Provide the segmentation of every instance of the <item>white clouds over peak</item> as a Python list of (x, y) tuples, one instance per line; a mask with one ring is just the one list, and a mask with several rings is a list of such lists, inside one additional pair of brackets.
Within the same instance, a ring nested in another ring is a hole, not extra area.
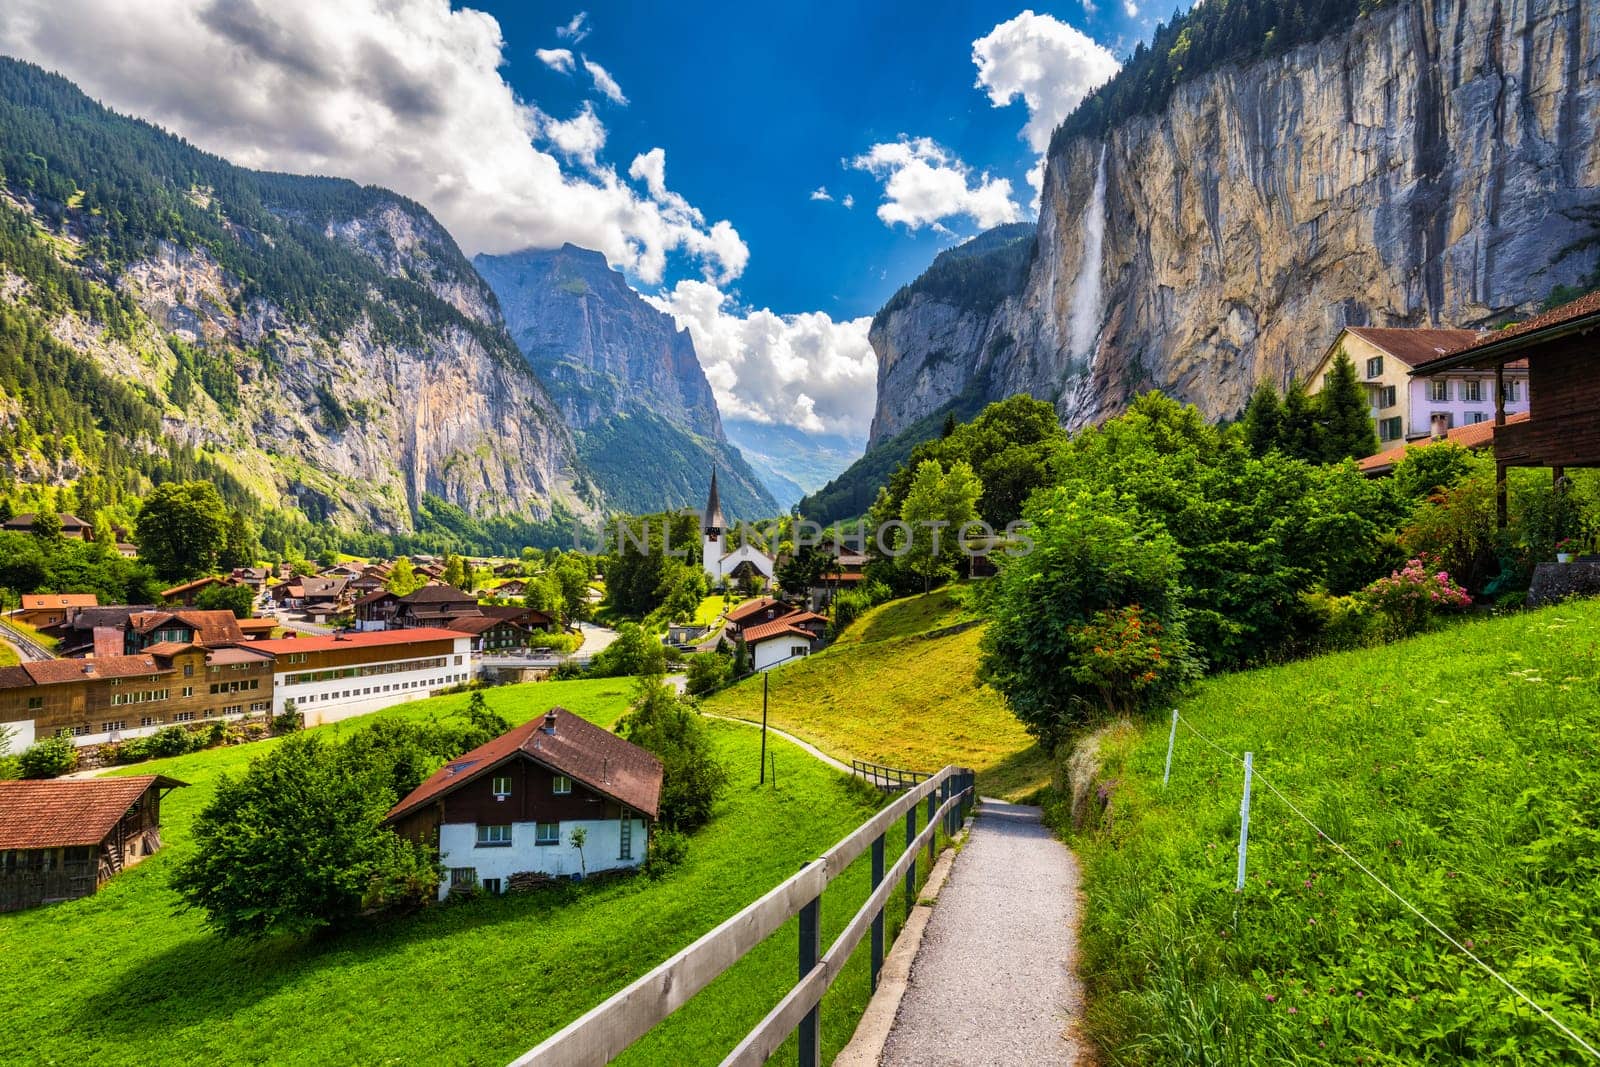
[[(153, 121), (241, 165), (302, 173), (335, 174), (385, 186), (420, 201), (437, 215), (467, 252), (502, 252), (572, 243), (597, 250), (647, 284), (660, 283), (669, 253), (681, 252), (697, 259), (707, 276), (726, 282), (743, 271), (749, 252), (728, 221), (707, 225), (703, 216), (658, 182), (645, 194), (597, 160), (605, 132), (588, 108), (569, 120), (555, 120), (518, 98), (500, 74), (505, 43), (494, 17), (441, 0), (276, 0), (271, 4), (195, 4), (186, 0), (8, 0), (0, 26), (0, 50), (59, 70), (95, 98)], [(588, 25), (581, 17), (564, 27), (575, 42)], [(563, 168), (561, 156), (582, 162), (586, 172), (574, 175)]]
[(768, 309), (739, 309), (732, 297), (709, 283), (686, 279), (667, 292), (645, 298), (690, 331), (703, 368), (724, 417), (795, 426), (804, 430), (864, 437), (870, 424), (875, 396), (876, 358), (867, 340), (870, 316), (836, 323), (822, 311), (782, 317)]
[(628, 105), (628, 100), (620, 86), (613, 76), (602, 66), (596, 62), (584, 57), (582, 61), (585, 69), (590, 75), (599, 91), (618, 105)]
[(927, 224), (942, 231), (944, 219), (966, 216), (983, 229), (1020, 219), (1020, 210), (1012, 198), (1011, 181), (984, 173), (974, 178), (970, 169), (947, 150), (929, 138), (901, 137), (898, 141), (875, 144), (868, 151), (849, 162), (852, 167), (869, 172), (883, 181), (885, 198), (876, 214), (887, 225), (903, 224), (913, 231)]
[(572, 73), (575, 68), (575, 57), (571, 50), (562, 48), (552, 49), (542, 49), (535, 50), (535, 56), (544, 64), (551, 69), (561, 73)]
[(973, 60), (978, 69), (976, 87), (986, 90), (993, 106), (1004, 107), (1021, 95), (1030, 115), (1022, 134), (1035, 151), (1044, 152), (1054, 129), (1090, 91), (1109, 79), (1119, 67), (1112, 53), (1075, 28), (1052, 17), (1028, 10), (994, 27), (989, 34), (973, 42)]

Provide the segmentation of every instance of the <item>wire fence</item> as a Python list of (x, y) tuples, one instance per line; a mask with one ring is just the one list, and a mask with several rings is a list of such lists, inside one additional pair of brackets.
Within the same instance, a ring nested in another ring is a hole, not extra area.
[(1177, 737), (1177, 727), (1180, 723), (1201, 742), (1244, 769), (1245, 775), (1241, 806), (1241, 826), (1237, 888), (1243, 888), (1248, 836), (1251, 781), (1257, 781), (1337, 852), (1459, 952), (1560, 1032), (1591, 1058), (1600, 1061), (1600, 1051), (1473, 952), (1360, 860), (1345, 845), (1331, 837), (1288, 796), (1263, 774), (1255, 764), (1253, 753), (1248, 751), (1241, 756), (1224, 747), (1205, 734), (1174, 709), (1162, 786), (1169, 782)]

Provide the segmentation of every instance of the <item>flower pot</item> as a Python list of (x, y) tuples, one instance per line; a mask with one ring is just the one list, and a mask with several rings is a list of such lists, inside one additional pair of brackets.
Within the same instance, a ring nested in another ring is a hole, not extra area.
[(1573, 562), (1574, 554), (1567, 552), (1557, 552), (1557, 562), (1563, 564), (1569, 564)]

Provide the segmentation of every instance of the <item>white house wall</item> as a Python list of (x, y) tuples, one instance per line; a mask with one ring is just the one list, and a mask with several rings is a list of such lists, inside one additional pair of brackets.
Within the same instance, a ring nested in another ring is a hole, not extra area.
[[(288, 700), (293, 700), (297, 711), (303, 713), (306, 727), (321, 725), (375, 712), (399, 704), (434, 695), (436, 691), (470, 681), (476, 669), (468, 638), (456, 640), (454, 654), (444, 656), (443, 666), (290, 684), (288, 678), (310, 672), (302, 665), (287, 665), (274, 676), (273, 713), (281, 715)], [(412, 655), (351, 666), (370, 667), (438, 658)]]
[[(589, 872), (640, 867), (647, 853), (648, 828), (644, 819), (632, 819), (632, 858), (621, 859), (621, 819), (615, 819), (577, 820), (559, 822), (558, 844), (536, 845), (536, 822), (513, 822), (511, 845), (478, 846), (475, 823), (451, 823), (441, 826), (439, 843), (441, 862), (445, 868), (473, 868), (479, 882), (493, 878), (508, 879), (514, 874), (532, 872), (557, 877), (571, 877), (586, 868)], [(579, 851), (570, 845), (571, 831), (581, 827), (587, 831), (581, 865)], [(438, 891), (441, 900), (449, 893), (448, 875)]]
[(755, 671), (764, 671), (781, 663), (810, 653), (810, 643), (807, 639), (794, 635), (786, 635), (757, 643), (751, 647), (752, 666)]
[[(0, 723), (0, 755), (18, 754), (35, 742), (35, 720), (28, 720)], [(5, 733), (6, 729), (11, 732), (8, 738)]]

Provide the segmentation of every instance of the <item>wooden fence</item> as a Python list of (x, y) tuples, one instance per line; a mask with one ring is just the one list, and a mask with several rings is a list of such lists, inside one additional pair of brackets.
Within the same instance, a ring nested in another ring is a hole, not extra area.
[[(884, 910), (893, 892), (902, 884), (908, 910), (914, 904), (916, 861), (925, 848), (931, 870), (939, 831), (952, 836), (975, 801), (974, 775), (970, 769), (948, 766), (904, 792), (816, 860), (704, 936), (514, 1061), (512, 1067), (594, 1067), (608, 1063), (758, 946), (792, 917), (799, 917), (798, 981), (773, 1009), (725, 1058), (723, 1066), (763, 1064), (791, 1033), (796, 1033), (799, 1067), (821, 1067), (819, 1003), (863, 938), (871, 935), (872, 985), (876, 988), (884, 953)], [(824, 954), (821, 942), (820, 899), (824, 889), (870, 848), (873, 892)], [(906, 848), (893, 865), (885, 871), (885, 839), (892, 826), (904, 818)], [(925, 810), (924, 826), (917, 831), (918, 809)]]
[(852, 774), (863, 779), (883, 791), (888, 792), (897, 792), (907, 787), (916, 785), (930, 777), (928, 773), (881, 765), (859, 760), (851, 760)]

